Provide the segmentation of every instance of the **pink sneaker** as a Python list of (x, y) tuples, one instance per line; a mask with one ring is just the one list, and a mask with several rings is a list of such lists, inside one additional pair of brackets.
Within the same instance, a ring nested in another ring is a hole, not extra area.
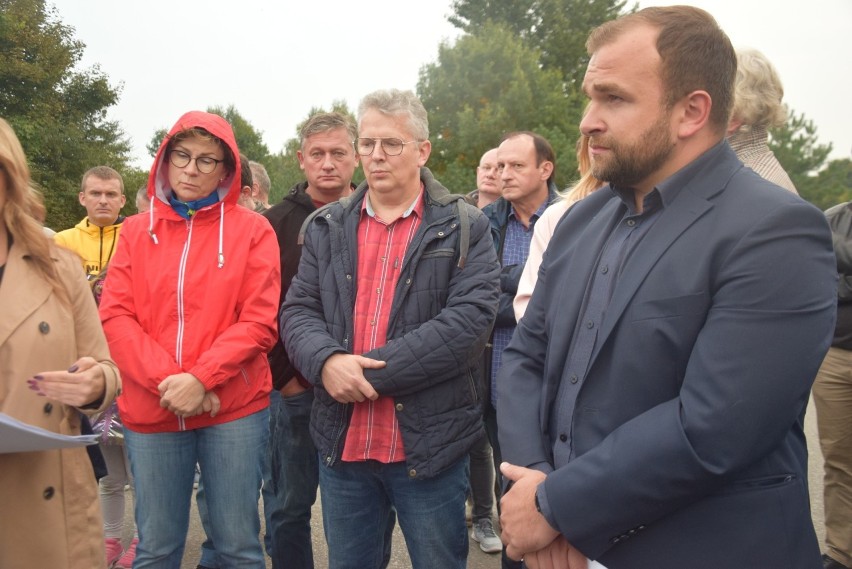
[(107, 566), (109, 568), (113, 567), (113, 565), (122, 555), (123, 548), (120, 539), (116, 538), (105, 538), (105, 546)]
[(115, 569), (131, 569), (135, 558), (138, 538), (133, 538), (130, 544), (118, 561), (115, 566)]

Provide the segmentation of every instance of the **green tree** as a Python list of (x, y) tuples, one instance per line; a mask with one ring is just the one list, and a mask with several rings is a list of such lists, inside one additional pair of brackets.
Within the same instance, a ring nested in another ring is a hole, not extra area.
[(539, 62), (542, 53), (529, 47), (510, 30), (503, 25), (486, 22), (478, 32), (460, 37), (454, 45), (444, 44), (440, 45), (437, 62), (421, 67), (417, 90), (429, 114), (430, 133), (433, 149), (428, 165), (442, 183), (456, 193), (463, 193), (475, 188), (475, 169), (482, 154), (499, 143), (502, 134), (516, 130), (533, 130), (549, 139), (557, 154), (557, 185), (564, 186), (576, 178), (576, 160), (574, 150), (583, 103), (579, 96), (569, 97), (562, 92), (560, 72), (542, 68)]
[(563, 80), (566, 94), (579, 90), (588, 60), (585, 48), (585, 41), (590, 31), (602, 23), (618, 16), (626, 6), (626, 0), (454, 0), (452, 5), (453, 13), (447, 19), (455, 26), (469, 33), (478, 34), (489, 21), (504, 25), (527, 46), (538, 50), (541, 54), (539, 62), (546, 69), (558, 70)]
[(832, 144), (819, 144), (815, 125), (803, 114), (798, 114), (790, 109), (786, 123), (780, 127), (770, 130), (769, 146), (790, 177), (802, 197), (811, 201), (811, 196), (818, 194), (820, 190), (813, 187), (817, 173), (824, 165), (832, 149)]
[(226, 108), (216, 106), (207, 108), (207, 112), (220, 115), (228, 121), (231, 125), (240, 151), (251, 160), (262, 162), (266, 161), (270, 155), (269, 150), (262, 138), (263, 132), (259, 130), (255, 127), (237, 111), (234, 105), (230, 105)]
[(852, 159), (844, 158), (829, 162), (827, 166), (816, 175), (811, 178), (806, 186), (806, 193), (800, 193), (803, 197), (819, 208), (825, 210), (837, 204), (852, 201)]
[(121, 172), (128, 172), (129, 144), (117, 122), (106, 119), (106, 110), (118, 101), (121, 87), (113, 87), (97, 66), (86, 70), (76, 70), (86, 45), (74, 37), (74, 29), (61, 23), (55, 8), (47, 8), (42, 0), (0, 0), (0, 114), (13, 126), (27, 154), (34, 180), (42, 187), (48, 212), (46, 224), (56, 229), (71, 227), (82, 216), (77, 195), (82, 174), (94, 165), (108, 165)]

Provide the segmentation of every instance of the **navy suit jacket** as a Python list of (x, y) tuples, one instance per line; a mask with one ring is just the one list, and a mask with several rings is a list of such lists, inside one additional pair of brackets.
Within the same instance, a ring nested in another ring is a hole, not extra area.
[(497, 382), (499, 435), (504, 460), (524, 467), (547, 463), (554, 468), (543, 484), (547, 503), (560, 532), (580, 551), (610, 568), (699, 568), (797, 569), (822, 567), (810, 514), (807, 481), (807, 449), (802, 425), (810, 387), (832, 337), (836, 298), (836, 271), (830, 233), (821, 211), (745, 168), (725, 142), (711, 159), (678, 193), (626, 260), (602, 322), (587, 374), (573, 389), (576, 403), (571, 421), (572, 456), (566, 464), (553, 464), (553, 444), (562, 444), (548, 428), (586, 287), (606, 240), (627, 209), (621, 200), (606, 187), (577, 204), (561, 220), (546, 251), (533, 297), (505, 354)]

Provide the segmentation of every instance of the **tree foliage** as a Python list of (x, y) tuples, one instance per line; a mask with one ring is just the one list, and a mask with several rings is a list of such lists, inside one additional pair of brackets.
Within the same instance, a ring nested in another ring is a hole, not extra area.
[(46, 224), (56, 229), (71, 227), (80, 219), (82, 211), (77, 199), (82, 174), (92, 166), (108, 165), (123, 173), (128, 173), (129, 144), (119, 124), (106, 118), (107, 109), (117, 102), (120, 92), (96, 66), (86, 70), (75, 69), (86, 46), (74, 37), (74, 28), (62, 24), (54, 8), (47, 8), (42, 0), (0, 0), (0, 113), (14, 128), (27, 154), (34, 180), (42, 187), (48, 212)]
[(585, 46), (586, 38), (591, 30), (601, 24), (618, 16), (626, 6), (626, 0), (454, 0), (452, 7), (454, 13), (447, 18), (455, 27), (472, 34), (479, 34), (488, 22), (503, 24), (524, 44), (540, 52), (540, 63), (544, 69), (558, 70), (562, 78), (566, 95), (579, 90), (588, 61)]
[(797, 189), (803, 197), (807, 197), (811, 190), (811, 185), (818, 171), (822, 168), (832, 149), (832, 144), (823, 145), (818, 143), (817, 129), (811, 120), (807, 119), (803, 113), (799, 114), (792, 110), (788, 113), (788, 120), (781, 126), (770, 131), (769, 146), (790, 177)]
[(557, 153), (557, 184), (563, 186), (577, 177), (574, 150), (583, 103), (578, 94), (566, 97), (561, 87), (562, 80), (558, 71), (545, 69), (539, 63), (541, 53), (529, 47), (510, 30), (501, 24), (486, 22), (478, 32), (460, 37), (454, 45), (444, 44), (440, 46), (437, 62), (421, 68), (417, 90), (429, 114), (430, 132), (433, 149), (428, 165), (442, 183), (456, 193), (464, 193), (475, 188), (475, 169), (482, 154), (499, 144), (502, 134), (516, 130), (532, 130), (548, 138)]
[(846, 158), (832, 161), (815, 176), (811, 177), (800, 192), (803, 197), (821, 209), (825, 210), (837, 204), (852, 201), (852, 159)]

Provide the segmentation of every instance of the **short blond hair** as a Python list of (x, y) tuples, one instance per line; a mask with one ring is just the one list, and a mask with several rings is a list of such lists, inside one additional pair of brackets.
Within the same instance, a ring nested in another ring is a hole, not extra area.
[(776, 70), (769, 60), (759, 51), (751, 49), (737, 51), (737, 70), (735, 88), (735, 100), (731, 118), (742, 122), (744, 126), (770, 128), (779, 126), (785, 123), (787, 118), (787, 108), (782, 102), (784, 93), (783, 86)]

